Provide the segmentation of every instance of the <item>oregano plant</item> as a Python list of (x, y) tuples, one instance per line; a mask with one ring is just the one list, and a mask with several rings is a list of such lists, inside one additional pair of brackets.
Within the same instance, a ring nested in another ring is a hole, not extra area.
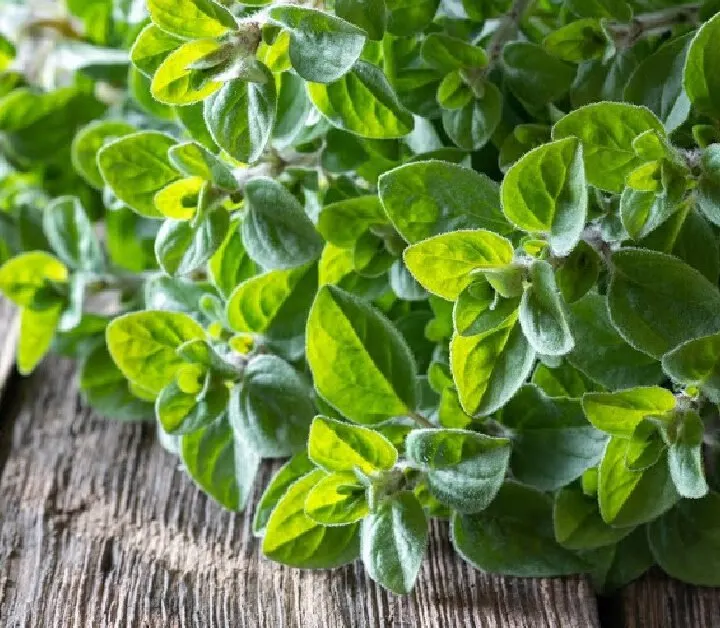
[(104, 417), (126, 421), (155, 420), (160, 440), (198, 486), (227, 510), (245, 509), (262, 459), (287, 459), (256, 505), (252, 527), (269, 559), (299, 568), (332, 568), (360, 559), (371, 578), (393, 593), (409, 593), (419, 575), (431, 518), (448, 527), (458, 555), (480, 570), (526, 578), (588, 573), (601, 591), (620, 587), (656, 564), (672, 576), (697, 585), (720, 585), (720, 6), (717, 2), (669, 2), (665, 0), (245, 0), (68, 0), (50, 17), (4, 6), (0, 57), (0, 291), (21, 311), (17, 366), (28, 375), (49, 350), (78, 359), (80, 394)]

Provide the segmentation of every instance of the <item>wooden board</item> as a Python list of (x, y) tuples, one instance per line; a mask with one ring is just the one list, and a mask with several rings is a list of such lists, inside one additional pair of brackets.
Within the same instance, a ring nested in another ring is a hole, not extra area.
[[(0, 626), (105, 626), (300, 627), (304, 628), (387, 626), (413, 628), (445, 626), (593, 628), (599, 626), (594, 594), (585, 578), (527, 580), (484, 575), (465, 565), (450, 549), (445, 525), (434, 525), (429, 551), (415, 592), (406, 598), (388, 595), (368, 580), (360, 564), (333, 571), (304, 572), (275, 565), (261, 556), (258, 541), (251, 537), (249, 515), (226, 513), (201, 494), (155, 441), (152, 426), (107, 422), (92, 415), (77, 399), (72, 363), (50, 358), (12, 394), (13, 404), (3, 409), (3, 425), (13, 422), (12, 443), (0, 480)], [(271, 475), (273, 465), (266, 464), (254, 500)]]

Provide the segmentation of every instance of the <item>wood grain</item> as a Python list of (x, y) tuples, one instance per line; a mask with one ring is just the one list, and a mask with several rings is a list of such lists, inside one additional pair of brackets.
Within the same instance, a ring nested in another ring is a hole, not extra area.
[[(276, 565), (261, 557), (258, 543), (250, 534), (249, 516), (224, 512), (197, 490), (154, 439), (152, 426), (111, 423), (93, 416), (77, 399), (71, 363), (50, 358), (13, 393), (14, 403), (5, 417), (14, 422), (11, 447), (0, 482), (0, 626), (33, 628), (52, 626), (273, 627), (327, 628), (381, 626), (397, 628), (446, 627), (539, 627), (598, 628), (597, 606), (590, 584), (583, 578), (532, 580), (495, 577), (477, 572), (460, 561), (449, 546), (445, 525), (434, 524), (429, 551), (415, 591), (405, 598), (387, 594), (369, 581), (359, 563), (336, 571), (304, 572)], [(257, 494), (273, 472), (267, 463), (258, 482)]]

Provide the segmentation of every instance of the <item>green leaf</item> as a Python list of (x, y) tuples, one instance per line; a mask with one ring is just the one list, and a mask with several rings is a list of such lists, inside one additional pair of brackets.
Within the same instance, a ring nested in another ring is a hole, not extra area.
[(459, 296), (474, 280), (473, 271), (506, 266), (513, 259), (513, 248), (511, 242), (505, 238), (487, 230), (459, 230), (435, 236), (412, 245), (405, 250), (403, 258), (407, 267), (419, 283), (429, 291), (448, 300), (456, 300)]
[[(482, 85), (483, 92), (481, 97), (474, 97), (466, 102), (468, 96), (462, 97), (462, 102), (448, 101), (441, 102), (446, 109), (442, 113), (443, 128), (456, 146), (468, 151), (479, 150), (485, 146), (494, 134), (501, 120), (502, 108), (502, 95), (498, 88), (489, 81)], [(450, 107), (451, 103), (461, 106)], [(442, 99), (439, 94), (438, 99)]]
[(245, 369), (241, 384), (234, 387), (231, 396), (229, 410), (230, 421), (236, 431), (240, 432), (261, 457), (283, 457), (302, 449), (306, 441), (310, 424), (315, 413), (310, 386), (289, 364), (277, 356), (261, 355), (251, 359)]
[(454, 429), (425, 429), (412, 431), (406, 439), (406, 454), (409, 460), (426, 472), (430, 490), (438, 500), (459, 512), (468, 513), (477, 512), (484, 509), (492, 502), (504, 481), (510, 456), (511, 444), (508, 439), (492, 437), (469, 431)]
[(618, 542), (633, 531), (633, 527), (619, 528), (613, 528), (602, 520), (595, 497), (588, 497), (581, 491), (574, 488), (565, 488), (558, 492), (555, 497), (553, 516), (556, 541), (568, 549), (577, 550), (589, 550), (608, 546)]
[(412, 131), (414, 124), (413, 116), (403, 107), (384, 74), (378, 67), (361, 60), (356, 62), (351, 71), (338, 80), (327, 84), (319, 83), (308, 83), (307, 88), (311, 101), (320, 112), (334, 126), (365, 138), (378, 139), (391, 139), (405, 136)]
[(145, 420), (153, 418), (153, 408), (152, 404), (138, 398), (132, 393), (129, 383), (125, 377), (115, 364), (104, 342), (102, 342), (91, 351), (82, 361), (79, 373), (79, 387), (84, 400), (100, 415), (112, 419), (126, 421)]
[(651, 385), (659, 382), (662, 377), (662, 371), (658, 362), (653, 358), (631, 347), (620, 335), (610, 321), (606, 297), (591, 292), (570, 307), (570, 326), (576, 342), (573, 350), (568, 356), (569, 362), (594, 381), (609, 389), (613, 390), (635, 386)]
[(468, 43), (464, 40), (441, 33), (431, 33), (425, 39), (421, 47), (421, 55), (427, 64), (440, 71), (447, 73), (464, 68), (479, 69), (484, 68), (488, 62), (487, 57), (483, 49)]
[(104, 182), (97, 163), (97, 153), (106, 143), (118, 138), (135, 132), (135, 128), (128, 123), (118, 120), (103, 120), (93, 122), (81, 129), (75, 136), (72, 143), (71, 152), (73, 167), (83, 178), (95, 188), (100, 189), (104, 188)]
[(168, 157), (172, 165), (183, 174), (188, 177), (199, 177), (216, 185), (224, 190), (235, 191), (238, 187), (238, 183), (235, 178), (230, 167), (198, 142), (185, 142), (171, 147), (168, 153)]
[(345, 248), (352, 247), (359, 238), (370, 227), (374, 225), (382, 225), (387, 223), (387, 216), (377, 195), (363, 195), (334, 202), (324, 206), (319, 215), (317, 229), (327, 241), (337, 246)]
[(222, 84), (204, 71), (193, 68), (201, 60), (221, 50), (221, 44), (213, 39), (199, 39), (184, 44), (169, 54), (160, 65), (152, 78), (151, 89), (152, 96), (158, 101), (165, 104), (183, 106), (200, 102), (218, 90)]
[(675, 409), (676, 403), (674, 395), (668, 390), (656, 386), (654, 387), (641, 387), (608, 393), (588, 393), (584, 395), (582, 402), (584, 412), (588, 419), (596, 428), (614, 436), (628, 438), (632, 437), (639, 424), (647, 417), (668, 421), (668, 413)]
[(520, 302), (518, 298), (506, 299), (498, 296), (490, 284), (485, 280), (481, 278), (472, 283), (459, 294), (453, 309), (453, 322), (456, 333), (463, 336), (473, 336), (493, 330), (505, 325), (516, 313)]
[(355, 560), (359, 554), (359, 527), (357, 523), (341, 526), (326, 527), (316, 522), (305, 514), (304, 507), (308, 494), (326, 474), (320, 470), (314, 470), (291, 485), (277, 504), (268, 520), (261, 550), (268, 558), (286, 565), (308, 569), (324, 569), (341, 566)]
[(705, 428), (702, 419), (695, 411), (685, 412), (678, 426), (674, 441), (668, 446), (668, 463), (672, 479), (679, 494), (686, 499), (698, 499), (704, 497), (709, 490), (704, 471), (702, 448)]
[(157, 394), (173, 380), (183, 361), (176, 352), (177, 348), (187, 341), (204, 337), (204, 331), (191, 317), (180, 313), (149, 310), (122, 315), (114, 319), (107, 327), (106, 338), (109, 351), (114, 361), (125, 376), (132, 382), (137, 383), (152, 393)]
[(566, 94), (570, 87), (576, 72), (574, 67), (553, 56), (540, 46), (529, 42), (515, 41), (505, 45), (502, 54), (506, 83), (514, 94), (522, 101), (532, 106), (542, 105), (559, 99)]
[(696, 195), (697, 207), (710, 221), (716, 225), (720, 225), (720, 144), (714, 144), (707, 147), (701, 154), (701, 166), (702, 172), (700, 177)]
[(229, 215), (224, 209), (217, 209), (212, 211), (198, 224), (194, 224), (190, 221), (169, 219), (165, 221), (158, 232), (155, 243), (155, 252), (157, 260), (165, 272), (171, 275), (186, 275), (203, 266), (214, 254), (222, 244), (227, 234), (229, 227)]
[(720, 53), (717, 46), (717, 38), (720, 34), (720, 15), (716, 15), (702, 25), (694, 37), (688, 51), (683, 74), (683, 83), (686, 92), (692, 104), (698, 111), (715, 119), (720, 118), (720, 79), (716, 73), (710, 69), (720, 63)]
[(68, 282), (68, 268), (56, 258), (48, 253), (41, 251), (30, 251), (13, 257), (0, 267), (0, 293), (20, 307), (31, 307), (37, 299), (42, 297), (48, 282), (64, 284)]
[(524, 156), (509, 169), (501, 187), (503, 213), (513, 224), (527, 232), (546, 236), (554, 253), (559, 256), (567, 256), (578, 243), (586, 222), (588, 205), (582, 147), (576, 138), (567, 138), (535, 148)]
[(290, 33), (290, 43), (289, 54), (294, 69), (306, 81), (317, 83), (331, 83), (349, 72), (360, 56), (367, 38), (365, 31), (339, 17), (333, 16), (314, 9), (294, 6), (278, 6), (271, 9), (269, 13), (272, 20), (288, 29)]
[(530, 346), (517, 323), (517, 318), (513, 315), (503, 326), (478, 335), (469, 337), (454, 335), (450, 345), (450, 360), (453, 378), (457, 387), (463, 409), (469, 415), (487, 416), (500, 408), (512, 398), (531, 372), (535, 358), (535, 352)]
[(515, 479), (544, 491), (557, 490), (578, 478), (587, 470), (600, 462), (607, 440), (606, 436), (591, 426), (584, 417), (579, 401), (572, 399), (552, 399), (541, 392), (537, 386), (524, 385), (503, 409), (500, 417), (501, 423), (511, 431), (513, 446), (510, 468)]
[(136, 38), (130, 51), (130, 60), (139, 71), (148, 78), (152, 77), (168, 55), (182, 45), (184, 41), (164, 31), (153, 24), (147, 24)]
[(25, 308), (21, 310), (20, 319), (20, 328), (18, 341), (16, 361), (18, 370), (21, 375), (29, 375), (48, 352), (56, 331), (62, 312), (62, 304), (57, 304), (41, 310), (36, 310)]
[(245, 187), (245, 200), (247, 211), (242, 224), (242, 236), (248, 254), (253, 260), (267, 269), (286, 269), (303, 265), (319, 257), (323, 246), (322, 240), (297, 199), (285, 188), (274, 180), (266, 178), (257, 178), (248, 182)]
[(167, 156), (168, 151), (176, 142), (165, 134), (153, 131), (143, 131), (122, 137), (105, 145), (98, 153), (97, 161), (101, 173), (105, 182), (120, 200), (141, 215), (154, 218), (161, 216), (154, 204), (154, 197), (157, 192), (180, 176), (171, 166)]
[(77, 197), (64, 196), (54, 199), (43, 211), (43, 229), (53, 249), (66, 264), (73, 268), (90, 271), (101, 271), (104, 265), (103, 254), (91, 222)]
[(586, 564), (572, 552), (564, 548), (555, 541), (552, 518), (552, 501), (550, 497), (534, 489), (512, 482), (506, 482), (493, 502), (485, 511), (468, 515), (454, 514), (451, 525), (452, 542), (456, 550), (464, 560), (482, 571), (517, 577), (549, 577), (573, 574), (587, 570)]
[(393, 416), (407, 414), (415, 409), (417, 401), (416, 378), (416, 366), (410, 350), (402, 337), (383, 315), (356, 297), (336, 287), (325, 285), (317, 294), (308, 319), (307, 332), (307, 359), (313, 374), (316, 389), (323, 398), (345, 416), (358, 423), (376, 423)]
[(683, 124), (690, 113), (690, 101), (683, 87), (683, 71), (691, 36), (686, 35), (670, 40), (641, 62), (631, 76), (624, 90), (624, 98), (630, 102), (645, 106), (655, 113), (665, 126), (668, 134)]
[(193, 176), (184, 179), (180, 179), (169, 184), (157, 193), (154, 198), (155, 207), (163, 216), (179, 220), (189, 220), (196, 214), (201, 193), (206, 182), (200, 177)]
[(385, 2), (388, 12), (388, 22), (387, 29), (389, 33), (398, 36), (408, 36), (425, 29), (432, 21), (439, 7), (440, 0), (387, 0)]
[(636, 154), (633, 148), (633, 142), (637, 136), (648, 130), (655, 130), (663, 136), (664, 132), (662, 124), (652, 112), (646, 108), (624, 103), (601, 102), (587, 105), (569, 113), (558, 121), (553, 128), (552, 137), (556, 140), (574, 136), (582, 142), (586, 176), (589, 183), (603, 190), (619, 193), (623, 189), (626, 177), (644, 162)]
[(292, 269), (272, 271), (252, 277), (237, 286), (229, 298), (226, 309), (227, 322), (233, 330), (239, 332), (249, 332), (279, 338), (290, 338), (304, 333), (304, 323), (314, 296), (314, 273), (307, 266)]
[(549, 263), (539, 260), (532, 263), (529, 269), (529, 278), (531, 283), (524, 291), (518, 313), (518, 318), (524, 334), (530, 344), (538, 353), (546, 355), (564, 355), (570, 352), (574, 345), (574, 340), (568, 324), (564, 305), (556, 285), (553, 269)]
[(586, 18), (571, 22), (550, 33), (542, 42), (545, 49), (554, 56), (564, 61), (578, 63), (588, 60), (602, 57), (609, 43), (607, 35), (599, 19)]
[(601, 515), (605, 522), (616, 527), (624, 527), (638, 525), (655, 519), (673, 506), (679, 497), (672, 482), (667, 462), (662, 458), (654, 465), (646, 469), (635, 471), (629, 470), (626, 465), (626, 457), (631, 446), (631, 441), (624, 438), (613, 437), (609, 442), (600, 465), (598, 495)]
[(228, 31), (237, 29), (237, 24), (231, 13), (226, 9), (212, 0), (148, 0), (148, 9), (153, 23), (168, 33), (186, 39), (194, 39), (219, 37)]
[(233, 158), (243, 162), (252, 163), (258, 160), (269, 142), (276, 116), (276, 91), (274, 79), (264, 67), (265, 82), (248, 82), (242, 79), (235, 79), (224, 84), (221, 89), (205, 100), (204, 107), (204, 119), (215, 142)]
[(365, 494), (367, 489), (359, 481), (353, 472), (345, 472), (343, 473), (333, 473), (322, 478), (310, 491), (305, 502), (305, 514), (318, 523), (327, 526), (342, 525), (354, 523), (362, 519), (369, 514), (369, 508)]
[(358, 469), (366, 474), (393, 469), (398, 457), (398, 453), (394, 446), (381, 434), (370, 429), (338, 421), (321, 416), (316, 416), (312, 423), (308, 443), (308, 454), (314, 463), (329, 472), (350, 472)]
[(628, 3), (624, 0), (567, 0), (566, 4), (574, 13), (582, 17), (612, 18), (622, 22), (628, 22), (631, 20), (633, 13)]
[(235, 223), (230, 225), (227, 236), (208, 263), (208, 274), (213, 283), (223, 296), (229, 299), (235, 289), (238, 285), (256, 274), (256, 266), (246, 253), (240, 230), (240, 223)]
[[(720, 330), (720, 293), (707, 279), (696, 270), (674, 257), (658, 252), (635, 249), (623, 249), (612, 254), (613, 272), (608, 291), (608, 303), (611, 320), (622, 336), (634, 347), (657, 358), (690, 339), (711, 334)], [(643, 303), (642, 309), (638, 309), (637, 303)]]
[(577, 302), (591, 290), (599, 278), (602, 262), (598, 253), (585, 241), (581, 240), (571, 253), (561, 261), (555, 273), (556, 282), (565, 301), (571, 304)]
[(259, 458), (246, 443), (235, 435), (227, 419), (224, 417), (190, 434), (184, 435), (181, 440), (181, 459), (188, 474), (197, 485), (226, 509), (236, 511), (243, 510), (249, 499), (259, 464)]
[(598, 386), (567, 361), (563, 361), (559, 366), (551, 368), (542, 363), (538, 364), (533, 373), (531, 381), (547, 395), (553, 398), (563, 398), (578, 399), (586, 392), (597, 390)]
[(228, 389), (223, 382), (213, 382), (198, 393), (189, 394), (181, 389), (177, 382), (173, 380), (162, 390), (156, 400), (155, 409), (156, 416), (164, 431), (169, 434), (188, 434), (207, 426), (215, 421), (225, 412), (229, 397)]
[(270, 516), (272, 512), (289, 487), (300, 478), (314, 470), (314, 466), (304, 451), (292, 457), (288, 462), (279, 469), (265, 489), (256, 507), (253, 522), (253, 535), (262, 536)]
[(403, 491), (380, 505), (378, 509), (363, 520), (361, 538), (361, 555), (365, 568), (372, 579), (388, 590), (398, 594), (407, 594), (412, 590), (420, 568), (427, 544), (428, 525), (425, 513), (416, 496), (408, 491)]
[(714, 403), (720, 403), (720, 333), (694, 339), (680, 345), (672, 351), (664, 355), (662, 359), (662, 367), (666, 374), (674, 380), (687, 386), (696, 386)]
[(357, 26), (366, 32), (369, 39), (378, 41), (382, 39), (385, 31), (387, 20), (385, 0), (336, 0), (335, 5), (335, 12), (338, 17)]
[(486, 229), (506, 236), (513, 230), (500, 211), (499, 186), (486, 176), (464, 167), (440, 161), (407, 163), (386, 173), (379, 179), (379, 194), (387, 215), (397, 230), (408, 242), (413, 243), (444, 232), (466, 229)]
[(662, 569), (671, 576), (691, 584), (701, 586), (720, 586), (720, 573), (718, 557), (720, 550), (720, 536), (717, 523), (720, 517), (720, 495), (712, 493), (699, 500), (682, 500), (670, 511), (648, 525), (647, 532), (650, 547), (653, 556)]

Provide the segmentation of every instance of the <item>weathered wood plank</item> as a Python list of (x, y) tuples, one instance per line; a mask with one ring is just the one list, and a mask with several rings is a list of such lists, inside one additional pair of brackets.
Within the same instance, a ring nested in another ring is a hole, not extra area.
[(720, 625), (720, 589), (699, 587), (689, 585), (668, 577), (658, 568), (652, 570), (644, 577), (626, 587), (621, 594), (620, 611), (623, 623), (628, 628), (715, 628)]
[(16, 309), (9, 301), (0, 296), (0, 397), (2, 397), (3, 391), (8, 380), (14, 370), (14, 348), (17, 335), (19, 328), (19, 320)]
[[(444, 526), (436, 525), (416, 591), (409, 597), (389, 596), (368, 580), (359, 564), (330, 572), (300, 572), (271, 563), (260, 555), (258, 542), (251, 537), (249, 516), (224, 512), (202, 495), (154, 440), (152, 427), (107, 422), (95, 417), (77, 400), (70, 363), (50, 358), (32, 378), (23, 382), (13, 410), (12, 448), (0, 480), (0, 626), (132, 626), (333, 627), (392, 626), (396, 628), (445, 627), (598, 627), (597, 607), (590, 584), (583, 578), (532, 580), (495, 577), (475, 572), (452, 553)], [(258, 487), (267, 483), (273, 465), (265, 465)]]

